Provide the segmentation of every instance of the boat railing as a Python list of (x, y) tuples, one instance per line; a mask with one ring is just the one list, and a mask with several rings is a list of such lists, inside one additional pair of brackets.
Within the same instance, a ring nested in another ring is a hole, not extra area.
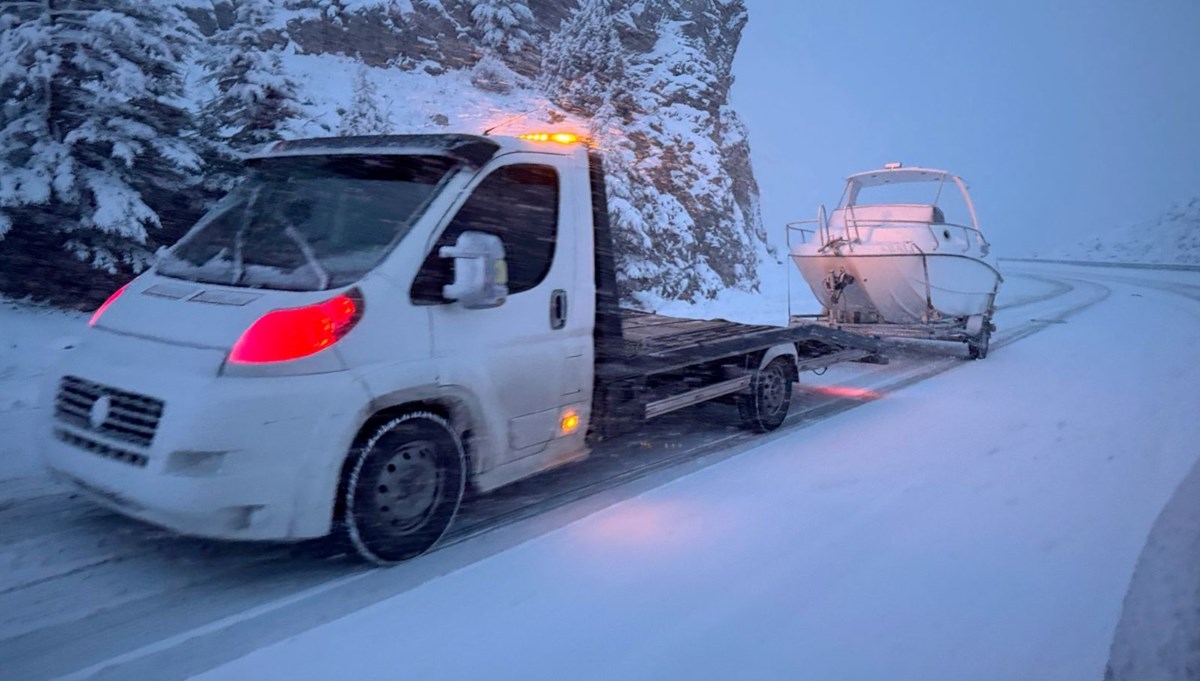
[(807, 244), (809, 236), (819, 236), (821, 245), (829, 243), (831, 237), (829, 229), (825, 204), (819, 206), (817, 218), (790, 222), (786, 224), (787, 245), (790, 253), (792, 242), (792, 232), (799, 234), (801, 244)]
[(859, 231), (858, 220), (855, 214), (855, 206), (852, 204), (845, 207), (849, 216), (848, 220), (843, 214), (843, 227), (845, 228), (846, 240), (851, 240), (850, 227), (853, 226), (854, 236), (853, 243), (862, 243), (861, 239), (861, 235)]
[[(950, 240), (950, 230), (961, 231), (963, 235), (963, 253), (969, 252), (974, 248), (979, 248), (985, 255), (990, 249), (990, 244), (978, 229), (970, 226), (953, 223), (916, 220), (892, 219), (855, 219), (851, 213), (845, 220), (844, 229), (845, 239), (853, 243), (862, 243), (861, 232), (866, 229), (878, 230), (901, 229), (911, 229), (915, 227), (924, 227), (929, 233), (933, 242), (933, 251), (940, 251), (943, 243)], [(826, 226), (826, 232), (832, 229)], [(939, 240), (939, 229), (942, 233)], [(827, 237), (825, 243), (830, 242)]]
[[(986, 256), (991, 246), (978, 228), (956, 223), (898, 219), (861, 219), (854, 216), (852, 205), (846, 207), (839, 235), (834, 236), (835, 228), (830, 225), (822, 205), (817, 218), (790, 222), (786, 224), (787, 232), (787, 245), (790, 251), (795, 233), (801, 244), (807, 244), (814, 236), (822, 246), (828, 246), (836, 240), (851, 246), (862, 243), (862, 232), (866, 230), (910, 229), (921, 226), (930, 233), (932, 241), (931, 251), (941, 251), (944, 242), (950, 241), (950, 230), (961, 231), (963, 236), (961, 252), (968, 253), (977, 248)], [(942, 233), (939, 240), (939, 229)]]
[(818, 225), (818, 220), (814, 219), (809, 220), (795, 221), (786, 224), (787, 232), (787, 244), (790, 250), (792, 243), (792, 236), (793, 232), (799, 235), (799, 243), (806, 244), (809, 242), (809, 238), (816, 235), (819, 230), (823, 233), (822, 227), (807, 227), (807, 225)]

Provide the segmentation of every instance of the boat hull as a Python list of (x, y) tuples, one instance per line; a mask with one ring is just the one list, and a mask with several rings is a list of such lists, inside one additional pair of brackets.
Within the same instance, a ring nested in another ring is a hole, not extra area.
[(959, 254), (870, 252), (867, 248), (852, 254), (793, 252), (792, 259), (816, 297), (839, 321), (868, 323), (879, 322), (898, 324), (925, 323), (946, 318), (969, 317), (977, 315), (990, 316), (1001, 277), (996, 267), (985, 260)]

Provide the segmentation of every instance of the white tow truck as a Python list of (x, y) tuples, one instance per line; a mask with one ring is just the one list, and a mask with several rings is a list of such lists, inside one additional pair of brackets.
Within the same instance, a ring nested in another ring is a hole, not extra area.
[(482, 493), (587, 455), (612, 432), (717, 397), (734, 401), (747, 428), (776, 429), (787, 415), (797, 373), (843, 361), (882, 361), (873, 340), (817, 325), (776, 327), (671, 318), (620, 308), (602, 165), (597, 154), (571, 136), (548, 134), (509, 138), (449, 134), (315, 139), (280, 142), (245, 160), (245, 179), (149, 270), (112, 295), (94, 314), (87, 332), (53, 372), (45, 391), (44, 457), (50, 469), (91, 499), (123, 513), (190, 535), (246, 540), (297, 540), (341, 532), (364, 559), (382, 564), (405, 560), (430, 549), (450, 526), (469, 484)]

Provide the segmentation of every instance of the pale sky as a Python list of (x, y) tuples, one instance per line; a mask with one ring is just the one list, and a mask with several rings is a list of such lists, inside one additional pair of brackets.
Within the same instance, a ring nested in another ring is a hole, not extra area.
[(964, 177), (970, 185), (984, 231), (1001, 255), (1050, 249), (1117, 226), (1153, 218), (1170, 203), (1200, 195), (1200, 1), (1194, 0), (929, 0), (890, 2), (883, 0), (746, 0), (750, 15), (734, 68), (733, 102), (750, 127), (753, 163), (762, 192), (764, 217), (772, 240), (781, 244), (784, 222), (814, 217), (818, 203), (836, 204), (845, 175), (896, 161), (948, 170)]

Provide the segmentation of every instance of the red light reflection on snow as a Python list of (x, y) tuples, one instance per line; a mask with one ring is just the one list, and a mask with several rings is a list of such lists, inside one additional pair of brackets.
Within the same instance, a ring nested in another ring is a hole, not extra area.
[(702, 509), (688, 508), (684, 504), (665, 502), (651, 502), (644, 499), (628, 500), (592, 517), (577, 527), (590, 542), (598, 546), (634, 548), (656, 547), (660, 550), (677, 543), (689, 544), (694, 538), (698, 521), (703, 515)]
[(810, 386), (803, 386), (807, 392), (838, 398), (865, 401), (875, 400), (884, 397), (885, 393), (865, 388), (857, 388), (846, 386)]

